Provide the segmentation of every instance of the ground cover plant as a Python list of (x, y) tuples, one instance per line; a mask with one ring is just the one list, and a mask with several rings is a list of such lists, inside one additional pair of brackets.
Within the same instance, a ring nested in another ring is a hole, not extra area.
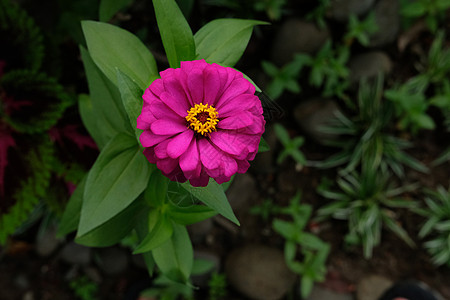
[[(410, 277), (424, 281), (446, 297), (450, 297), (446, 283), (450, 280), (449, 217), (450, 109), (448, 1), (376, 1), (363, 10), (343, 11), (338, 1), (231, 0), (75, 1), (70, 4), (57, 0), (53, 8), (39, 8), (30, 1), (0, 0), (0, 39), (6, 41), (0, 50), (0, 287), (6, 300), (33, 296), (38, 299), (231, 299), (243, 298), (306, 299), (317, 287), (352, 294), (366, 273), (377, 273), (394, 280)], [(111, 274), (106, 265), (121, 266), (120, 259), (107, 260), (109, 248), (122, 253), (127, 262), (121, 272)], [(88, 253), (86, 261), (69, 262), (66, 252), (72, 246), (79, 253)], [(263, 287), (281, 284), (274, 296)], [(30, 284), (15, 289), (25, 276)], [(305, 37), (319, 39), (311, 46)], [(267, 267), (272, 271), (249, 271)]]

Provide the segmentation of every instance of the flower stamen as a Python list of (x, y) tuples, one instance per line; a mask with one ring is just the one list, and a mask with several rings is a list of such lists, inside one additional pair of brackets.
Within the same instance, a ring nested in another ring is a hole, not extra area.
[(216, 126), (219, 121), (218, 118), (218, 114), (214, 107), (208, 104), (204, 105), (202, 103), (196, 104), (187, 111), (188, 115), (185, 118), (187, 122), (189, 122), (188, 126), (196, 132), (202, 134), (200, 135), (205, 135), (212, 132), (212, 131), (216, 131)]

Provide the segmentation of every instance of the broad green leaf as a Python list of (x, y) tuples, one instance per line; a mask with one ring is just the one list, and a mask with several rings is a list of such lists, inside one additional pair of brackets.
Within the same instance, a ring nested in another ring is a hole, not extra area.
[(85, 97), (80, 97), (80, 113), (83, 120), (84, 124), (89, 132), (94, 138), (101, 150), (107, 142), (119, 132), (124, 132), (131, 131), (121, 99), (118, 89), (112, 83), (98, 68), (85, 48), (80, 47), (83, 62), (86, 73), (90, 94), (90, 99)]
[(172, 220), (177, 223), (183, 225), (190, 225), (204, 220), (213, 217), (218, 213), (216, 211), (206, 206), (200, 205), (193, 205), (189, 207), (180, 207), (171, 203), (170, 207), (169, 214)]
[(160, 34), (167, 57), (171, 68), (178, 68), (180, 65), (180, 61), (189, 61), (195, 59), (195, 45), (193, 35), (188, 23), (187, 22), (178, 6), (174, 0), (153, 0), (153, 4)]
[(131, 0), (102, 0), (100, 1), (99, 12), (99, 20), (102, 22), (108, 22), (118, 11), (131, 4)]
[(80, 219), (80, 214), (82, 206), (83, 197), (87, 175), (86, 175), (76, 188), (69, 200), (66, 206), (58, 228), (58, 236), (64, 236), (76, 230)]
[(174, 230), (171, 238), (159, 247), (153, 250), (153, 255), (155, 262), (162, 273), (170, 279), (177, 282), (186, 283), (190, 276), (193, 265), (193, 248), (186, 228), (182, 225), (174, 224)]
[(213, 209), (226, 218), (238, 225), (240, 224), (233, 212), (231, 207), (223, 190), (221, 186), (211, 179), (206, 187), (194, 187), (187, 182), (180, 185), (184, 188), (196, 198), (201, 201), (209, 207)]
[(118, 214), (131, 204), (146, 188), (152, 168), (141, 151), (136, 142), (135, 138), (124, 134), (118, 134), (105, 146), (90, 171), (87, 180), (83, 198), (83, 203), (78, 231), (80, 237), (106, 222)]
[(252, 34), (253, 27), (256, 25), (264, 25), (269, 23), (253, 20), (231, 19), (216, 19), (203, 26), (194, 36), (197, 53), (197, 59), (204, 59), (208, 62), (222, 64), (228, 66), (234, 66), (243, 54)]
[[(149, 230), (150, 230), (149, 225), (149, 218), (151, 215), (155, 215), (158, 213), (157, 212), (153, 210), (146, 214), (136, 220), (135, 225), (135, 230), (138, 236), (140, 242), (141, 241), (142, 242), (148, 234)], [(153, 276), (153, 274), (155, 267), (155, 263), (151, 252), (147, 252), (140, 254), (143, 256), (150, 276)]]
[(192, 274), (193, 275), (199, 275), (204, 274), (212, 270), (216, 265), (213, 261), (206, 259), (195, 259), (193, 263)]
[(147, 235), (142, 241), (136, 248), (133, 253), (136, 254), (151, 251), (160, 246), (164, 243), (169, 239), (170, 239), (173, 233), (173, 226), (171, 221), (166, 215), (158, 214), (154, 214), (157, 218), (156, 223), (151, 229)]
[(113, 25), (94, 21), (82, 21), (82, 27), (90, 55), (95, 63), (106, 76), (110, 80), (117, 86), (117, 80), (116, 67), (136, 81), (141, 89), (148, 87), (151, 77), (158, 76), (156, 63), (151, 53), (141, 41), (136, 36), (129, 32)]
[(142, 97), (143, 91), (131, 78), (121, 71), (117, 69), (118, 86), (121, 96), (124, 108), (127, 113), (131, 126), (134, 129), (137, 140), (139, 141), (139, 138), (143, 130), (137, 128), (137, 118), (141, 113), (143, 105), (143, 101)]
[(145, 192), (145, 198), (148, 204), (149, 204), (153, 207), (162, 207), (166, 201), (168, 193), (168, 185), (170, 180), (165, 176), (161, 172), (158, 168), (151, 174), (149, 182), (147, 188)]
[(148, 211), (143, 204), (143, 199), (135, 201), (121, 212), (98, 227), (82, 236), (78, 236), (75, 241), (80, 244), (91, 247), (106, 247), (114, 245), (123, 239), (133, 228), (135, 224), (134, 220), (140, 217)]

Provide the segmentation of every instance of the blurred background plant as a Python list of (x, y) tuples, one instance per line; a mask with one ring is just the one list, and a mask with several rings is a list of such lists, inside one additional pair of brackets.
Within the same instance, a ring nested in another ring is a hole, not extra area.
[[(341, 177), (337, 178), (336, 182), (339, 189), (337, 192), (333, 187), (332, 181), (324, 180), (318, 188), (318, 193), (332, 202), (320, 208), (317, 212), (317, 220), (321, 221), (327, 218), (332, 217), (339, 220), (344, 220), (348, 222), (348, 232), (345, 237), (345, 241), (348, 246), (355, 245), (362, 245), (364, 257), (368, 259), (372, 257), (373, 249), (379, 245), (381, 241), (382, 228), (388, 229), (410, 246), (414, 247), (415, 243), (409, 236), (405, 229), (398, 223), (398, 215), (396, 212), (400, 208), (405, 208), (411, 210), (417, 207), (417, 201), (402, 196), (404, 193), (413, 191), (417, 188), (416, 184), (405, 185), (398, 187), (393, 186), (392, 179), (388, 172), (381, 169), (373, 168), (363, 168), (361, 173), (353, 172), (347, 174)], [(367, 156), (366, 159), (372, 159)]]
[(427, 219), (422, 225), (418, 235), (422, 239), (427, 238), (428, 240), (422, 244), (431, 256), (434, 264), (438, 266), (445, 265), (450, 266), (450, 191), (441, 186), (434, 190), (427, 189), (425, 199), (426, 207), (421, 209), (417, 209), (417, 212)]

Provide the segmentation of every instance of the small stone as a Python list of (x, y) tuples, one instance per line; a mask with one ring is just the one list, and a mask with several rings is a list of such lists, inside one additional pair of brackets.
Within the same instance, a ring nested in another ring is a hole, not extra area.
[(87, 265), (90, 263), (91, 257), (91, 249), (88, 247), (83, 246), (75, 243), (76, 242), (70, 242), (69, 244), (65, 245), (63, 249), (61, 251), (61, 259), (67, 263), (71, 264), (82, 265)]
[(99, 249), (97, 253), (99, 257), (98, 264), (101, 270), (107, 275), (116, 275), (121, 273), (127, 269), (128, 263), (128, 258), (127, 253), (124, 249), (117, 247), (110, 247)]
[(29, 288), (30, 284), (30, 282), (28, 278), (25, 274), (19, 274), (15, 277), (14, 284), (15, 286), (20, 289), (25, 290)]
[(204, 273), (200, 274), (193, 274), (191, 278), (194, 285), (197, 286), (204, 288), (208, 287), (208, 283), (212, 273), (217, 272), (220, 270), (221, 263), (220, 262), (220, 257), (215, 253), (198, 250), (194, 252), (194, 258), (197, 259), (201, 260), (205, 260), (212, 263), (213, 267), (211, 269)]
[(37, 236), (35, 249), (36, 249), (37, 254), (42, 257), (47, 257), (49, 256), (54, 252), (61, 242), (61, 240), (57, 238), (56, 239), (57, 228), (55, 227), (50, 227), (42, 234)]
[(32, 291), (29, 291), (27, 292), (23, 295), (22, 300), (33, 300), (35, 299), (34, 295)]
[(400, 5), (398, 0), (381, 0), (376, 3), (374, 9), (375, 17), (375, 21), (378, 27), (378, 30), (370, 36), (369, 43), (369, 47), (377, 47), (384, 46), (388, 44), (393, 43), (397, 38), (400, 28), (401, 19), (399, 11)]
[(344, 22), (348, 20), (350, 15), (354, 15), (358, 16), (362, 15), (368, 11), (372, 6), (376, 0), (332, 0), (331, 3), (330, 11), (333, 18), (334, 19), (341, 22)]
[(321, 127), (328, 125), (329, 120), (335, 118), (335, 114), (340, 110), (334, 100), (319, 98), (312, 98), (297, 105), (294, 110), (295, 119), (302, 130), (317, 142), (323, 144), (328, 140), (337, 138), (334, 135), (323, 132)]
[(300, 53), (314, 54), (322, 47), (330, 36), (329, 29), (319, 29), (314, 23), (308, 22), (298, 19), (290, 19), (285, 21), (278, 31), (273, 43), (272, 52), (272, 61), (279, 66), (282, 66), (292, 61), (295, 54)]
[(353, 300), (353, 295), (349, 293), (338, 293), (328, 289), (326, 289), (317, 285), (316, 284), (313, 288), (311, 293), (307, 299), (308, 300), (323, 300), (327, 299), (338, 300)]
[(278, 249), (262, 245), (249, 245), (233, 250), (227, 258), (225, 268), (228, 281), (235, 289), (244, 295), (252, 299), (266, 300), (281, 299), (292, 287), (297, 276), (289, 270), (285, 263), (283, 252)]
[(200, 222), (195, 223), (188, 226), (187, 227), (190, 236), (193, 243), (201, 243), (205, 239), (207, 235), (211, 233), (211, 231), (213, 228), (213, 222), (211, 217)]
[(226, 193), (229, 202), (231, 206), (235, 212), (245, 207), (249, 204), (249, 200), (255, 193), (256, 185), (255, 181), (251, 175), (247, 173), (243, 174), (237, 174), (234, 179), (233, 183), (230, 186)]
[(376, 300), (389, 288), (393, 285), (393, 281), (385, 277), (377, 275), (370, 275), (361, 279), (357, 285), (356, 290), (356, 300)]
[(361, 79), (366, 78), (366, 79), (375, 78), (379, 73), (386, 74), (390, 73), (392, 69), (392, 63), (388, 55), (383, 52), (379, 51), (374, 51), (372, 52), (364, 53), (356, 56), (351, 59), (348, 64), (350, 71), (350, 77), (349, 75), (350, 82), (355, 83), (359, 82)]

